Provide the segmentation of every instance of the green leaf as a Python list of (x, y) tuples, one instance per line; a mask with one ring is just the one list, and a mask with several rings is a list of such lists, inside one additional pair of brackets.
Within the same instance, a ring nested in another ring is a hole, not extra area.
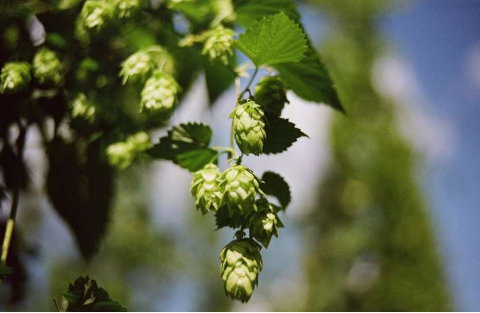
[(339, 111), (344, 112), (344, 108), (342, 106), (329, 74), (317, 53), (313, 48), (309, 48), (305, 58), (299, 62), (282, 64), (279, 64), (275, 66), (288, 86), (290, 88), (300, 97), (308, 101), (323, 103)]
[(233, 2), (236, 15), (238, 22), (245, 27), (249, 27), (261, 19), (266, 16), (277, 14), (283, 12), (290, 18), (295, 21), (299, 21), (299, 14), (295, 3), (291, 0), (234, 0)]
[(230, 88), (234, 81), (235, 77), (233, 71), (224, 66), (220, 64), (214, 64), (207, 59), (208, 58), (203, 58), (203, 66), (205, 73), (205, 77), (209, 99), (210, 105), (214, 105), (213, 104), (223, 92)]
[(263, 184), (262, 182), (261, 188), (267, 195), (271, 195), (275, 197), (279, 200), (280, 205), (285, 209), (291, 201), (291, 195), (290, 188), (288, 184), (281, 175), (273, 172), (268, 171), (263, 174), (262, 178)]
[(268, 115), (267, 118), (268, 121), (266, 129), (266, 139), (262, 153), (267, 154), (273, 154), (280, 153), (287, 150), (295, 142), (301, 137), (309, 137), (299, 129), (295, 127), (295, 124), (291, 123), (288, 119), (284, 119), (273, 115)]
[(238, 49), (250, 58), (258, 68), (259, 67), (266, 64), (270, 65), (300, 61), (303, 57), (307, 49), (307, 42), (306, 37), (299, 25), (289, 18), (284, 12), (264, 18), (247, 29), (245, 33), (240, 35), (239, 39), (235, 43)]
[(212, 135), (212, 131), (209, 126), (197, 123), (189, 123), (176, 126), (168, 132), (167, 136), (161, 138), (159, 143), (155, 145), (147, 152), (154, 158), (163, 159), (172, 161), (182, 167), (194, 172), (202, 168), (216, 157), (218, 153), (208, 147)]
[(74, 312), (78, 311), (91, 312), (127, 312), (126, 308), (117, 302), (111, 299), (108, 293), (105, 289), (98, 287), (97, 282), (88, 276), (84, 277), (80, 276), (75, 280), (74, 284), (70, 284), (67, 292), (62, 294), (62, 300), (60, 303), (60, 310), (67, 312)]

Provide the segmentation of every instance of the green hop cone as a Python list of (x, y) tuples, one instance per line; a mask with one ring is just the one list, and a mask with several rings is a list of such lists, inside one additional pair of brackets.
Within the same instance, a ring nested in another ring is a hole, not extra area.
[(284, 84), (280, 78), (276, 76), (264, 76), (260, 81), (255, 88), (255, 99), (260, 105), (264, 112), (273, 114), (279, 117), (285, 105), (288, 101), (286, 95), (286, 89)]
[(51, 83), (55, 85), (59, 85), (62, 81), (62, 71), (63, 67), (60, 61), (55, 53), (47, 48), (41, 48), (35, 55), (33, 59), (33, 73), (38, 82), (42, 84), (47, 83)]
[(157, 71), (147, 81), (141, 93), (141, 111), (150, 114), (163, 121), (168, 119), (173, 113), (178, 101), (178, 93), (180, 88), (174, 78), (168, 74), (163, 72)]
[(94, 30), (99, 30), (105, 26), (108, 21), (112, 19), (113, 15), (114, 7), (110, 2), (101, 0), (87, 0), (84, 5), (80, 13), (80, 19), (79, 21), (84, 28)]
[(95, 119), (95, 106), (87, 100), (86, 95), (83, 93), (79, 93), (73, 100), (71, 104), (71, 116), (74, 118), (81, 118), (87, 120), (91, 122)]
[(9, 62), (4, 65), (0, 74), (0, 79), (1, 83), (0, 90), (4, 93), (11, 93), (23, 90), (29, 85), (31, 78), (30, 70), (32, 66), (26, 62)]
[(125, 142), (119, 142), (109, 145), (106, 152), (110, 164), (122, 170), (130, 166), (130, 165), (137, 156), (152, 146), (149, 135), (144, 132), (140, 132), (133, 135), (129, 136)]
[(261, 247), (253, 240), (249, 238), (234, 240), (224, 247), (220, 254), (221, 264), (221, 276), (223, 281), (226, 294), (232, 298), (245, 302), (249, 300), (255, 288), (258, 284), (258, 276), (263, 266), (263, 262), (260, 253)]
[(143, 82), (152, 72), (155, 67), (155, 64), (152, 59), (148, 53), (143, 51), (140, 51), (135, 53), (130, 56), (122, 63), (121, 68), (120, 75), (122, 78), (122, 83), (125, 84), (129, 81), (132, 82)]
[(233, 215), (239, 212), (248, 213), (256, 209), (255, 204), (255, 197), (259, 194), (263, 195), (263, 193), (259, 187), (259, 181), (250, 169), (242, 165), (237, 165), (232, 167), (231, 167), (224, 172), (220, 178), (219, 188), (222, 193), (222, 205), (224, 204), (228, 206), (230, 215)]
[(116, 16), (121, 19), (131, 17), (134, 13), (139, 8), (140, 4), (139, 0), (116, 0), (115, 2)]
[(263, 111), (258, 104), (251, 100), (248, 100), (242, 104), (237, 105), (236, 107), (230, 115), (233, 120), (233, 124), (234, 136), (237, 144), (241, 151), (246, 155), (250, 154), (259, 155), (263, 150), (264, 142), (266, 138), (264, 115)]
[(202, 52), (203, 55), (208, 55), (209, 59), (214, 62), (219, 62), (227, 66), (233, 55), (233, 47), (234, 41), (233, 37), (235, 33), (232, 29), (226, 28), (220, 26), (216, 28), (205, 33), (205, 37), (204, 46)]
[(198, 210), (200, 210), (204, 215), (210, 211), (218, 211), (221, 200), (221, 193), (218, 189), (218, 180), (221, 174), (220, 170), (218, 168), (215, 164), (207, 164), (204, 168), (194, 173), (193, 179), (191, 183), (190, 191), (193, 197), (195, 197), (195, 204)]
[(255, 239), (261, 243), (267, 249), (272, 237), (272, 235), (278, 238), (278, 228), (283, 227), (283, 224), (278, 217), (276, 213), (279, 210), (276, 210), (274, 205), (270, 204), (266, 199), (261, 199), (256, 202), (257, 211), (251, 214), (248, 219), (248, 223), (250, 231), (250, 235)]

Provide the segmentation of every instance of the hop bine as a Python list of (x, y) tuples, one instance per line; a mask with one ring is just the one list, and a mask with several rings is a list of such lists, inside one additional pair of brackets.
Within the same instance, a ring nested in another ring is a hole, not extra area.
[(263, 262), (260, 253), (261, 247), (253, 240), (249, 238), (234, 240), (224, 247), (220, 254), (221, 264), (221, 276), (223, 281), (226, 294), (232, 298), (245, 302), (249, 300), (255, 288), (258, 284), (258, 276), (263, 266)]
[(56, 54), (48, 48), (41, 48), (35, 55), (33, 59), (33, 73), (38, 82), (42, 84), (47, 83), (51, 83), (55, 85), (59, 85), (62, 81), (62, 65)]
[(280, 78), (276, 76), (264, 76), (260, 81), (255, 88), (255, 99), (260, 105), (264, 112), (272, 114), (276, 116), (280, 116), (283, 109), (285, 105), (288, 101), (286, 95), (286, 89), (284, 84)]
[(267, 249), (272, 237), (273, 236), (278, 237), (278, 228), (283, 227), (283, 224), (276, 214), (279, 209), (265, 199), (260, 199), (256, 201), (257, 211), (250, 215), (247, 222), (249, 226), (251, 236), (262, 244)]
[(236, 142), (241, 151), (246, 155), (250, 154), (259, 155), (263, 150), (264, 142), (266, 138), (264, 115), (264, 113), (258, 104), (251, 100), (247, 100), (243, 103), (237, 105), (230, 115), (233, 120), (233, 129)]
[(218, 189), (218, 180), (221, 174), (220, 170), (218, 168), (215, 164), (207, 164), (204, 168), (194, 173), (194, 177), (191, 183), (190, 191), (192, 195), (195, 199), (195, 204), (198, 210), (200, 210), (204, 215), (210, 211), (217, 211), (219, 208), (221, 200), (221, 193)]
[(241, 165), (236, 165), (228, 169), (221, 175), (219, 187), (222, 193), (222, 205), (224, 204), (228, 206), (230, 216), (232, 216), (236, 213), (241, 212), (246, 214), (256, 209), (255, 205), (255, 198), (257, 194), (263, 195), (263, 193), (260, 189), (259, 185), (259, 181), (255, 176), (252, 171), (245, 166)]
[(8, 62), (2, 69), (0, 75), (1, 87), (1, 91), (7, 93), (11, 93), (23, 90), (29, 85), (31, 78), (30, 70), (32, 66), (26, 62)]
[(157, 71), (147, 81), (141, 93), (141, 112), (151, 113), (155, 117), (163, 121), (168, 119), (173, 113), (178, 101), (178, 93), (180, 88), (174, 78), (168, 74), (163, 72)]

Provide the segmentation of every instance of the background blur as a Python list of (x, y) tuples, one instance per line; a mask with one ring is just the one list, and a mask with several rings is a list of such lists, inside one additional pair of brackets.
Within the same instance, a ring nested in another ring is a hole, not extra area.
[[(232, 238), (231, 230), (215, 231), (213, 216), (202, 217), (195, 209), (189, 193), (190, 173), (170, 163), (161, 162), (137, 164), (117, 176), (113, 216), (99, 252), (88, 265), (82, 260), (69, 230), (50, 206), (44, 190), (47, 161), (40, 149), (40, 136), (29, 132), (25, 157), (31, 170), (32, 188), (22, 196), (19, 211), (19, 260), (25, 268), (24, 277), (16, 277), (17, 284), (0, 286), (0, 309), (5, 310), (53, 310), (52, 297), (58, 297), (77, 276), (89, 274), (117, 300), (132, 310), (176, 311), (181, 310), (440, 310), (480, 310), (480, 226), (480, 168), (478, 161), (480, 157), (480, 0), (423, 0), (411, 1), (355, 0), (314, 0), (299, 2), (304, 24), (332, 73), (349, 116), (343, 116), (326, 107), (307, 103), (289, 94), (290, 104), (283, 113), (309, 135), (310, 139), (301, 139), (288, 152), (277, 156), (246, 158), (245, 163), (255, 171), (272, 170), (282, 174), (291, 185), (293, 201), (282, 220), (286, 226), (263, 254), (265, 263), (258, 288), (248, 304), (237, 303), (224, 296), (219, 270), (218, 252)], [(201, 76), (194, 84), (170, 123), (205, 121), (214, 129), (214, 144), (225, 144), (228, 140), (228, 114), (236, 97), (233, 90), (226, 93), (209, 109), (204, 80)], [(166, 131), (160, 130), (151, 134), (155, 142)]]

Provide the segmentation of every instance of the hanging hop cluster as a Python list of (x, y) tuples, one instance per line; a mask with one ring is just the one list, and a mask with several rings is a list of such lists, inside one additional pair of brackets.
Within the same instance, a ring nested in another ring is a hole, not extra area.
[(91, 122), (94, 120), (95, 116), (95, 112), (96, 110), (94, 105), (88, 101), (86, 95), (83, 93), (79, 93), (73, 100), (71, 103), (71, 116), (74, 118), (81, 118), (87, 120)]
[(284, 84), (281, 79), (277, 76), (264, 76), (260, 81), (255, 88), (255, 99), (257, 103), (259, 103), (264, 112), (268, 114), (272, 114), (276, 116), (280, 116), (283, 109), (285, 105), (288, 101), (286, 95), (286, 89)]
[(168, 119), (173, 113), (178, 101), (178, 94), (180, 87), (172, 76), (164, 72), (156, 71), (146, 82), (141, 94), (141, 111), (148, 113), (163, 121)]
[(204, 215), (210, 211), (217, 211), (219, 208), (222, 196), (221, 192), (217, 189), (218, 180), (221, 174), (220, 170), (218, 168), (215, 164), (207, 164), (204, 168), (196, 172), (195, 172), (193, 180), (192, 180), (190, 189), (191, 193), (195, 198), (195, 204), (198, 210), (200, 210)]
[(58, 85), (62, 82), (62, 64), (55, 53), (47, 48), (41, 48), (35, 55), (33, 59), (33, 72), (34, 76), (40, 84), (48, 83)]
[(233, 126), (234, 136), (237, 144), (242, 153), (246, 155), (250, 154), (259, 155), (263, 150), (264, 142), (266, 138), (264, 113), (259, 104), (249, 99), (238, 104), (229, 117), (233, 119)]
[(231, 242), (224, 247), (220, 254), (222, 279), (224, 282), (225, 293), (233, 299), (237, 299), (243, 302), (247, 302), (250, 298), (255, 288), (258, 284), (258, 276), (263, 266), (262, 258), (259, 252), (261, 248), (255, 241), (249, 238), (244, 239), (238, 239)]
[(155, 67), (155, 64), (148, 52), (140, 51), (135, 53), (130, 56), (121, 64), (121, 68), (120, 75), (122, 78), (122, 83), (125, 84), (128, 82), (144, 82), (147, 78), (152, 72)]
[(30, 72), (31, 66), (28, 62), (7, 62), (0, 73), (1, 89), (1, 93), (11, 93), (20, 91), (26, 88), (29, 84), (31, 80), (31, 76)]
[(207, 55), (212, 62), (219, 62), (227, 66), (234, 54), (233, 50), (233, 46), (234, 42), (233, 37), (235, 33), (232, 29), (226, 28), (220, 26), (205, 33), (205, 39), (202, 54)]
[(140, 132), (133, 135), (129, 136), (125, 142), (119, 142), (112, 144), (107, 147), (107, 156), (110, 164), (122, 170), (128, 167), (138, 155), (151, 148), (152, 144), (150, 138), (148, 134), (144, 132)]

